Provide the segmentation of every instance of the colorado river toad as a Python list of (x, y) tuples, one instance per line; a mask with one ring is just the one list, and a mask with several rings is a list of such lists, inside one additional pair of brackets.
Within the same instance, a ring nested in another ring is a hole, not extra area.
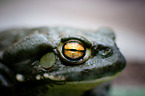
[[(125, 66), (125, 58), (121, 53), (116, 45), (114, 32), (110, 28), (104, 27), (100, 28), (96, 31), (76, 29), (75, 28), (61, 27), (50, 28), (46, 27), (41, 27), (37, 28), (28, 29), (30, 28), (16, 29), (10, 30), (0, 33), (0, 86), (1, 94), (12, 96), (83, 96), (106, 96), (108, 89), (108, 84), (101, 85), (101, 83), (111, 80), (116, 77)], [(91, 90), (95, 90), (94, 94)]]

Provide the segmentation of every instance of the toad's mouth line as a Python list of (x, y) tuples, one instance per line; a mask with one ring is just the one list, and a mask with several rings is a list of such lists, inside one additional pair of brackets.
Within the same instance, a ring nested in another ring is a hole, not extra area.
[(91, 83), (91, 84), (96, 83), (94, 84), (99, 83), (97, 84), (101, 83), (112, 80), (113, 79), (117, 77), (120, 73), (119, 71), (118, 73), (117, 73), (113, 75), (106, 76), (104, 77), (91, 80), (87, 80), (77, 81), (65, 81), (65, 78), (61, 76), (60, 77), (56, 77), (56, 79), (54, 76), (46, 74), (44, 74), (44, 77), (46, 77), (51, 80), (55, 82), (57, 82), (61, 83), (62, 82), (64, 84), (78, 84)]
[(66, 84), (79, 84), (77, 83), (81, 84), (85, 83), (89, 83), (93, 84), (94, 83), (99, 83), (97, 84), (101, 83), (112, 80), (117, 77), (120, 73), (119, 71), (118, 73), (117, 73), (114, 75), (104, 77), (95, 79), (94, 80), (90, 80), (78, 81), (74, 81), (66, 82)]

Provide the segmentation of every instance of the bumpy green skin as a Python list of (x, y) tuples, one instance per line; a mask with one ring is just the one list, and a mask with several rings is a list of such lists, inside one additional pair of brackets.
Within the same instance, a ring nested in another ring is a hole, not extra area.
[[(19, 29), (9, 30), (5, 32), (0, 33), (0, 73), (1, 71), (0, 78), (0, 88), (3, 92), (8, 91), (11, 95), (18, 96), (22, 95), (33, 96), (47, 96), (45, 95), (51, 96), (55, 95), (59, 96), (71, 96), (82, 95), (84, 91), (88, 90), (94, 87), (99, 84), (93, 82), (92, 85), (89, 81), (95, 80), (109, 76), (112, 76), (121, 71), (125, 66), (125, 59), (119, 50), (115, 43), (115, 36), (112, 30), (108, 28), (103, 27), (98, 29), (97, 31), (83, 30), (71, 28), (61, 27), (52, 28), (44, 27), (39, 28), (29, 29)], [(91, 50), (91, 54), (88, 60), (84, 63), (75, 65), (69, 64), (65, 60), (61, 59), (60, 53), (57, 48), (59, 47), (61, 42), (65, 41), (73, 39), (81, 41), (87, 48)], [(47, 68), (41, 67), (41, 58), (47, 53), (55, 54), (52, 56), (47, 56), (52, 58), (48, 58), (47, 63), (53, 66), (48, 66), (44, 64)], [(20, 74), (25, 78), (21, 81), (16, 79), (18, 74)], [(49, 59), (52, 60), (51, 64), (49, 63)], [(83, 82), (88, 81), (85, 83), (81, 84), (82, 80)], [(102, 83), (103, 79), (98, 82)], [(35, 78), (39, 76), (41, 78)], [(56, 56), (54, 60), (54, 55)], [(50, 75), (46, 77), (45, 75)], [(49, 76), (53, 76), (54, 77), (49, 77)], [(84, 87), (87, 86), (88, 88)], [(70, 87), (70, 92), (69, 90)], [(77, 93), (78, 90), (78, 95)]]

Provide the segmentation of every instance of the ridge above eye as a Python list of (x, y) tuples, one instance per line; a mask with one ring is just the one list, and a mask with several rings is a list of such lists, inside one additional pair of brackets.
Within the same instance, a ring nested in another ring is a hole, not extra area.
[(92, 45), (92, 43), (91, 43), (85, 38), (81, 36), (77, 36), (77, 35), (74, 36), (70, 35), (72, 36), (67, 36), (63, 38), (61, 38), (61, 42), (65, 42), (70, 40), (74, 40), (79, 41), (85, 45), (85, 46), (90, 48)]

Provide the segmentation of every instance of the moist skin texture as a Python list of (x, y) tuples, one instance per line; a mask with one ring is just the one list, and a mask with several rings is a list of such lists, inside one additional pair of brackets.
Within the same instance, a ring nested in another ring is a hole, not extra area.
[(125, 67), (126, 63), (124, 56), (121, 53), (115, 42), (115, 35), (111, 28), (106, 27), (102, 27), (95, 31), (78, 29), (77, 28), (61, 27), (55, 27), (51, 28), (47, 27), (40, 27), (38, 28), (31, 28), (33, 29), (24, 28), (7, 30), (0, 33), (0, 89), (2, 93), (6, 96), (57, 96), (106, 96), (109, 89), (109, 83), (103, 83), (109, 81), (115, 78), (121, 71)]

